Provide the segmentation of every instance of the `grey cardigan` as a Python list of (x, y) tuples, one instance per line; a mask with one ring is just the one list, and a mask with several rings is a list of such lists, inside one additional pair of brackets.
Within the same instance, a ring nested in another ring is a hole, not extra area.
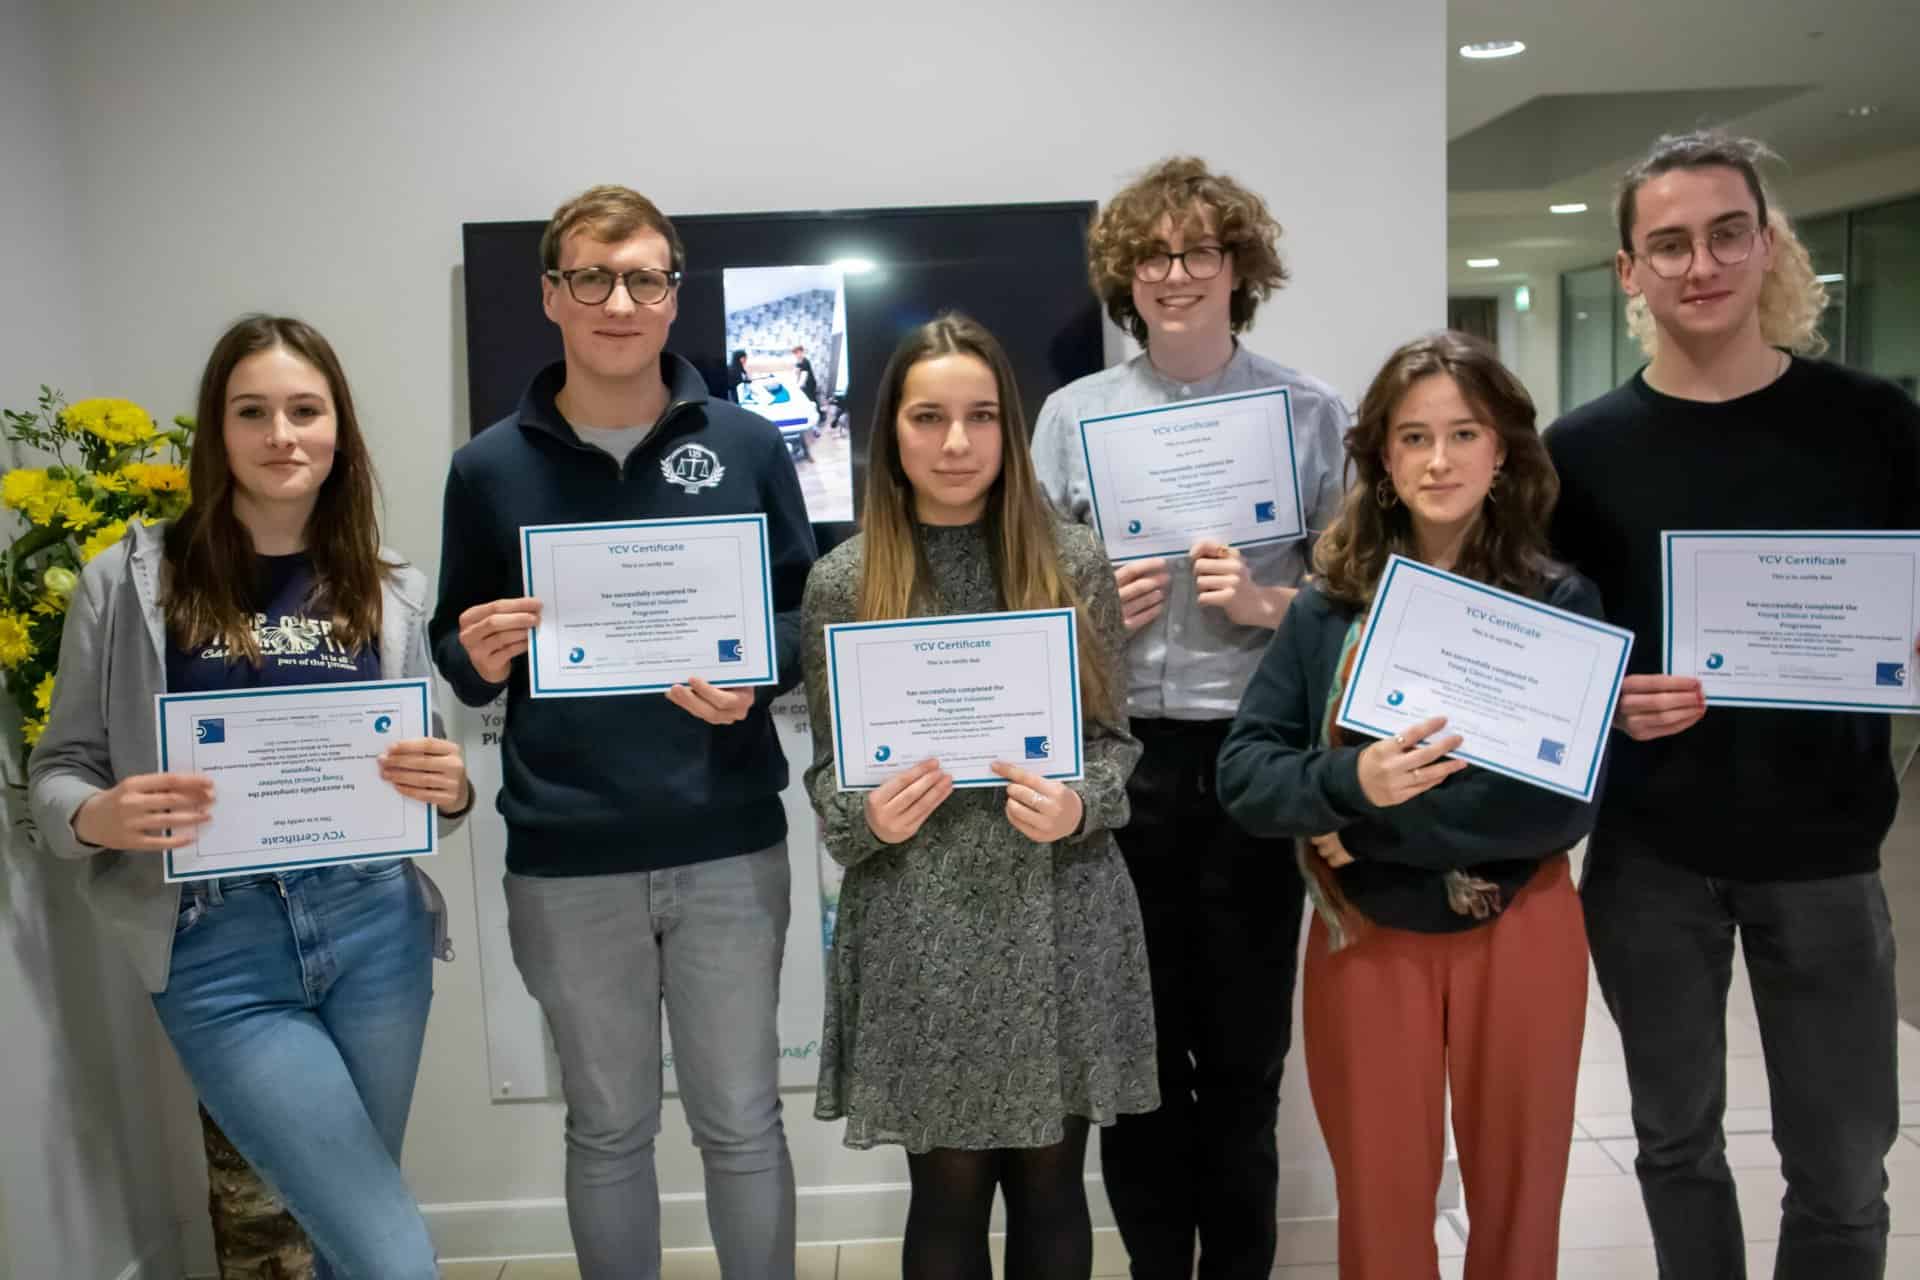
[[(127, 950), (141, 978), (151, 992), (166, 990), (182, 885), (165, 882), (161, 855), (104, 849), (81, 842), (72, 828), (73, 815), (88, 798), (125, 777), (158, 771), (154, 696), (165, 691), (165, 632), (160, 600), (163, 526), (135, 523), (123, 540), (85, 565), (66, 620), (48, 725), (32, 753), (28, 771), (31, 814), (44, 845), (59, 857), (89, 861), (82, 889), (95, 915)], [(427, 609), (425, 576), (384, 549), (380, 555), (395, 570), (384, 576), (379, 654), (382, 676), (422, 677), (432, 674), (424, 631)], [(416, 862), (411, 864), (435, 921), (434, 953), (450, 960), (444, 898)], [(442, 833), (452, 830), (460, 819), (440, 819)]]

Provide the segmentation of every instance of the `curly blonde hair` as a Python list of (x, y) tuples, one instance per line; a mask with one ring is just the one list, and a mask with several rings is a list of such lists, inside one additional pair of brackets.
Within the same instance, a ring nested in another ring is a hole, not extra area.
[(1099, 212), (1088, 236), (1090, 282), (1113, 321), (1145, 346), (1149, 332), (1133, 303), (1134, 268), (1142, 259), (1157, 251), (1160, 223), (1167, 218), (1189, 234), (1204, 225), (1198, 210), (1212, 213), (1214, 233), (1231, 252), (1237, 282), (1230, 301), (1230, 326), (1236, 334), (1251, 322), (1257, 306), (1290, 278), (1276, 248), (1283, 230), (1261, 197), (1229, 177), (1210, 171), (1203, 159), (1180, 155), (1163, 160), (1120, 191)]
[[(1768, 209), (1767, 220), (1774, 244), (1773, 263), (1762, 283), (1759, 305), (1761, 330), (1767, 344), (1807, 356), (1821, 356), (1828, 350), (1829, 342), (1820, 329), (1820, 321), (1830, 298), (1826, 286), (1816, 276), (1809, 251), (1785, 214), (1775, 207)], [(1644, 296), (1629, 298), (1625, 312), (1628, 328), (1649, 360), (1658, 353), (1659, 333)]]

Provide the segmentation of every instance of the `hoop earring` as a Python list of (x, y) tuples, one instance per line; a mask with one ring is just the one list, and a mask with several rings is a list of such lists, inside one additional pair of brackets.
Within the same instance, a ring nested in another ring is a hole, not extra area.
[(1399, 499), (1389, 477), (1382, 477), (1375, 486), (1375, 496), (1378, 506), (1383, 510), (1389, 510), (1398, 503)]
[(1488, 505), (1498, 505), (1500, 493), (1504, 484), (1504, 474), (1501, 468), (1495, 467), (1486, 498)]

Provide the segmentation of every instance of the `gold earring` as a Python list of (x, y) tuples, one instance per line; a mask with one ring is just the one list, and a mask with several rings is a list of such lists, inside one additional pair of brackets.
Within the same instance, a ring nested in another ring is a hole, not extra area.
[(1377, 505), (1383, 510), (1391, 509), (1399, 500), (1389, 477), (1383, 477), (1376, 483), (1375, 494)]

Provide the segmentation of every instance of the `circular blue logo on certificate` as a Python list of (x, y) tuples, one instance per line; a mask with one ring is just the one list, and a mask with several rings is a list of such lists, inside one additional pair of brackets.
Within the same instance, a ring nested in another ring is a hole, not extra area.
[(1129, 534), (1138, 534), (1142, 532), (1142, 522), (1137, 519), (1128, 521), (1127, 530)]
[(891, 753), (891, 746), (883, 745), (875, 749), (874, 756), (877, 763), (884, 763), (890, 759)]
[(391, 728), (392, 722), (391, 717), (385, 715), (381, 715), (375, 719), (373, 726), (376, 733), (385, 734)]
[(584, 660), (585, 652), (583, 648), (579, 647), (574, 647), (569, 651), (568, 656), (569, 662), (577, 664)]
[(1395, 690), (1388, 694), (1386, 699), (1387, 705), (1394, 707), (1398, 707), (1403, 704), (1405, 700), (1405, 695), (1403, 691)]
[(1725, 663), (1725, 659), (1723, 655), (1719, 653), (1713, 653), (1708, 656), (1705, 664), (1707, 669), (1716, 671), (1722, 668)]

